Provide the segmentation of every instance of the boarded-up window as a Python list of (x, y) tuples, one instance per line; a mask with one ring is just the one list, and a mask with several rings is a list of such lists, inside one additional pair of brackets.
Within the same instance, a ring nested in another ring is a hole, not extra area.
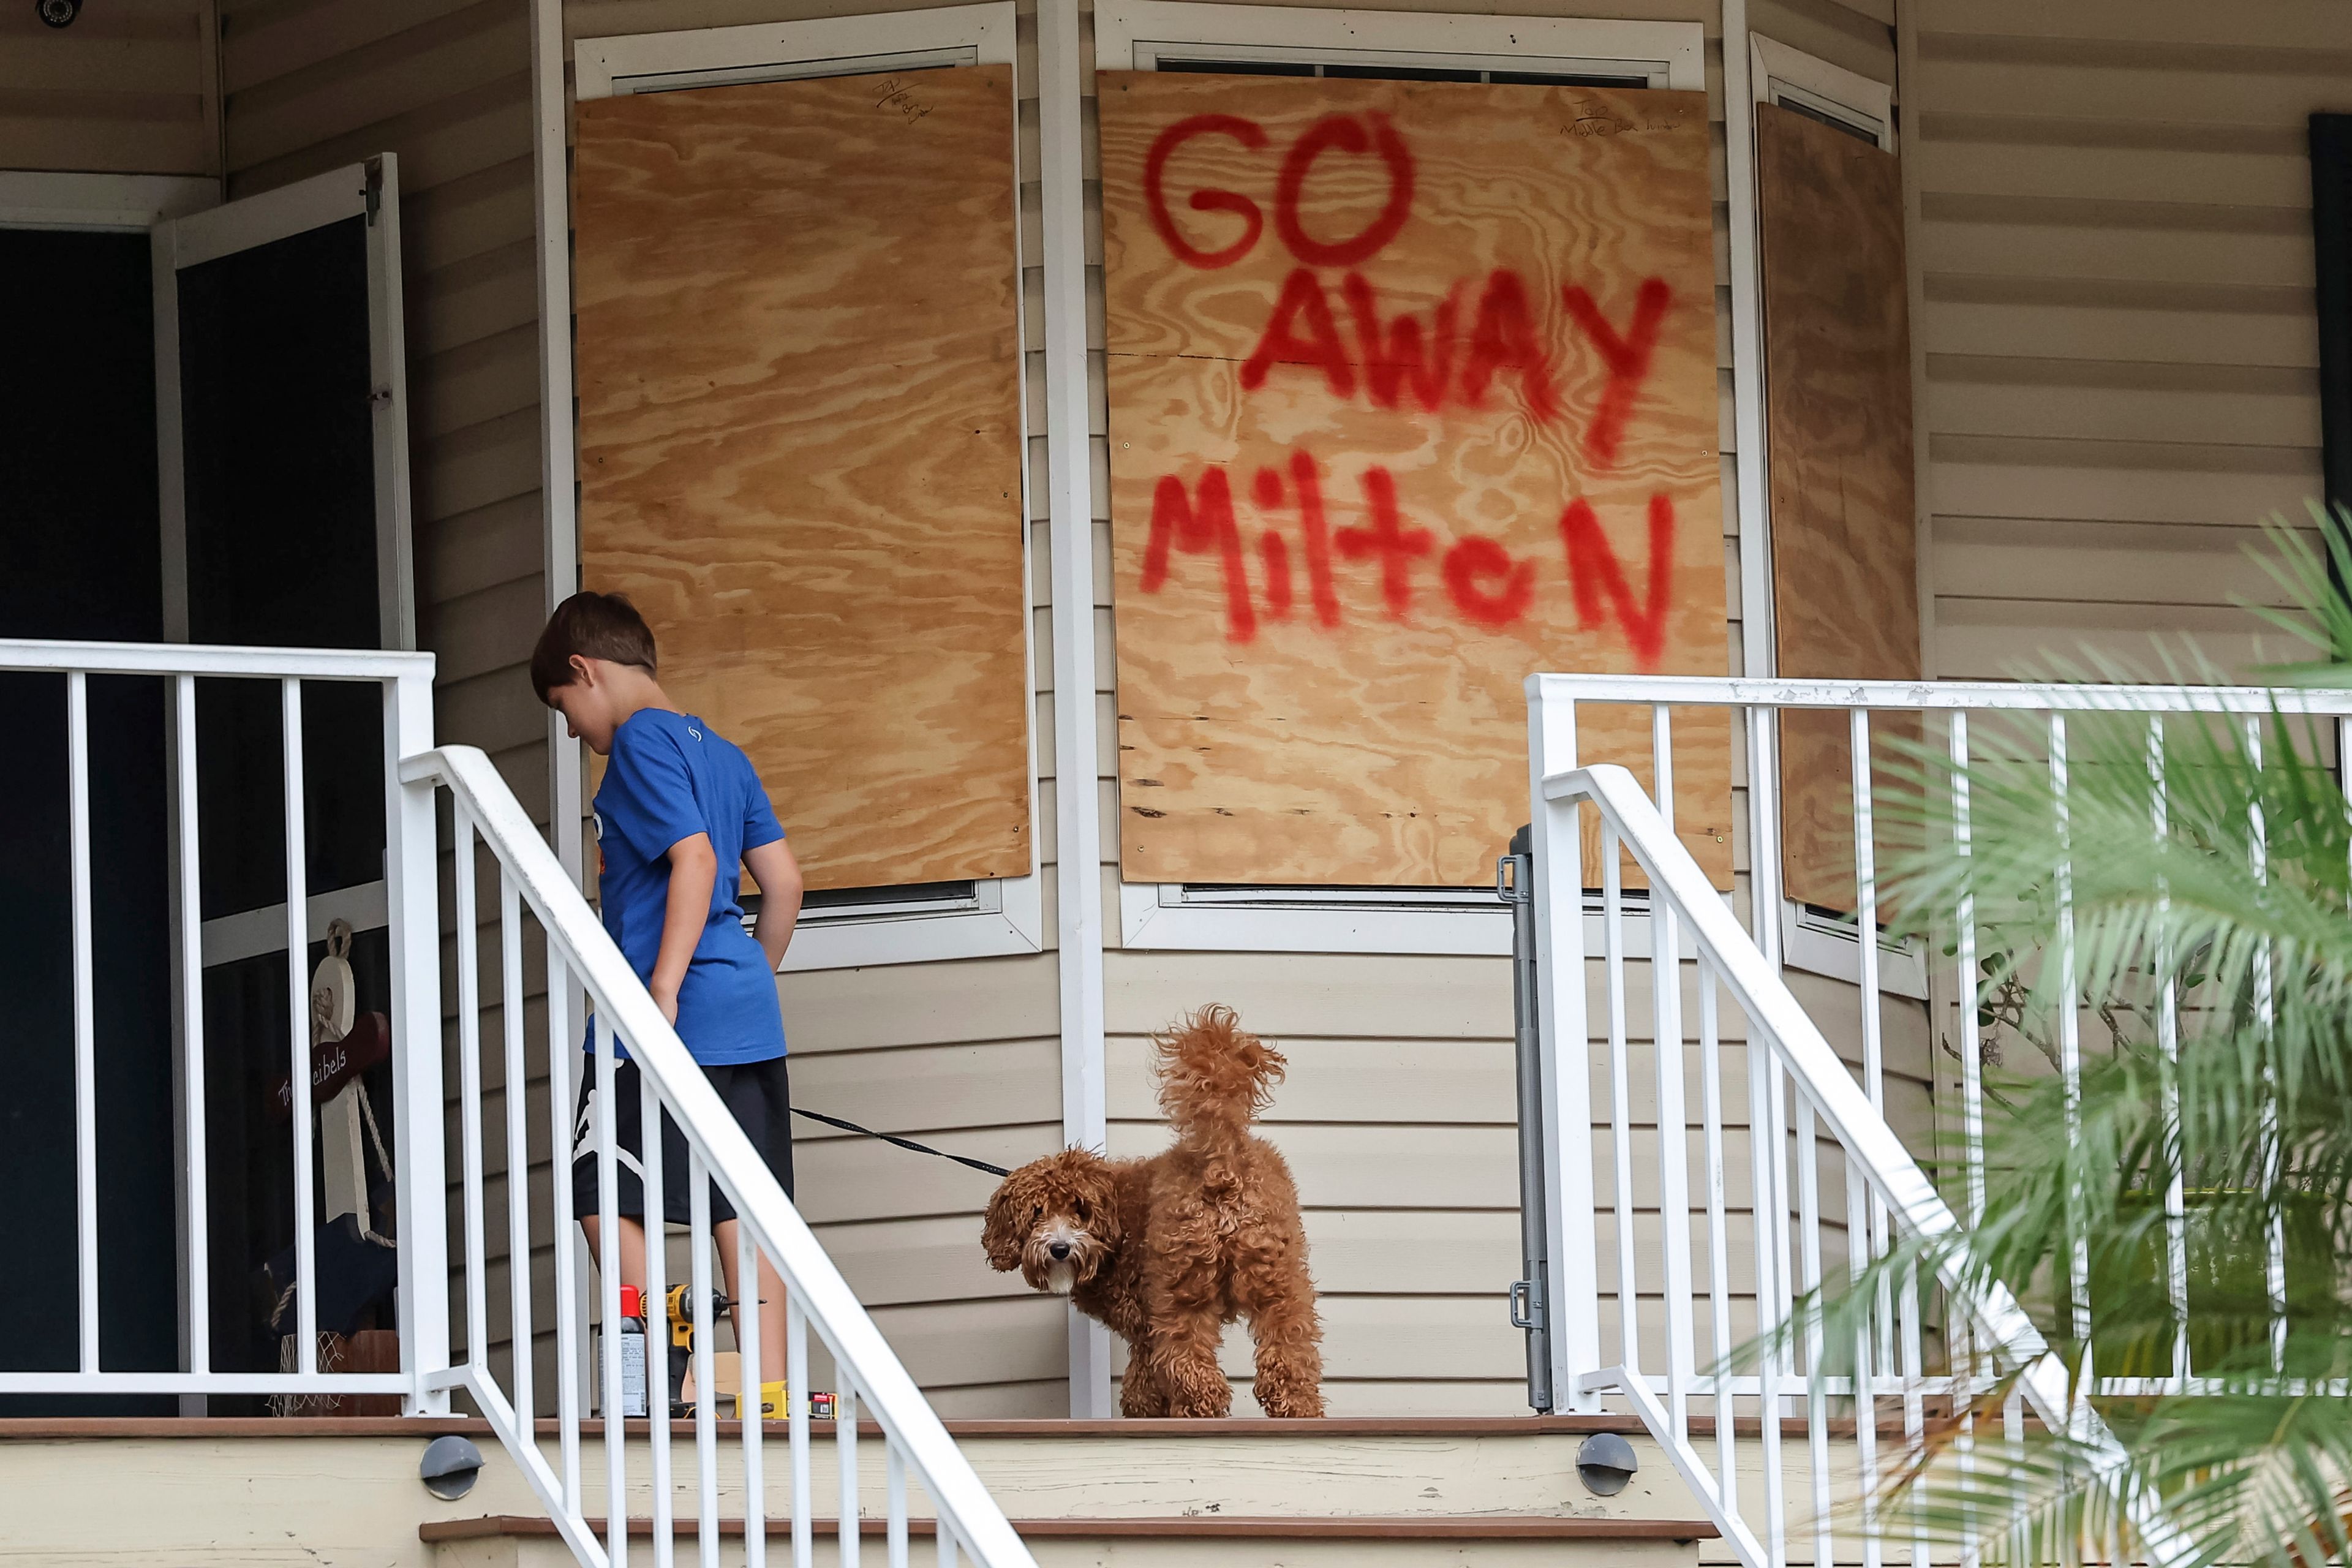
[(658, 635), (666, 689), (748, 751), (818, 889), (1016, 876), (1031, 871), (1011, 68), (982, 66), (623, 96), (580, 104), (574, 177), (583, 574), (587, 586), (629, 592)]
[[(1110, 72), (1100, 78), (1118, 648), (1122, 871), (1129, 881), (1480, 886), (1528, 806), (1524, 679), (1538, 670), (1723, 673), (1727, 658), (1706, 110), (1703, 94), (1576, 88)], [(1694, 712), (1676, 726), (1677, 826), (1723, 886), (1729, 879), (1728, 722)], [(1647, 763), (1647, 714), (1622, 710), (1585, 725), (1586, 758)]]
[[(1910, 354), (1899, 164), (1893, 154), (1822, 121), (1770, 105), (1758, 106), (1759, 193), (1765, 309), (1776, 640), (1779, 673), (1790, 678), (1917, 679), (1921, 674), (1916, 591)], [(1782, 826), (1785, 890), (1798, 901), (1849, 911), (1855, 907), (1851, 751), (1846, 713), (1792, 711), (1782, 718)], [(1881, 742), (1919, 737), (1916, 721), (1882, 721), (1872, 740), (1880, 773), (1895, 759)]]

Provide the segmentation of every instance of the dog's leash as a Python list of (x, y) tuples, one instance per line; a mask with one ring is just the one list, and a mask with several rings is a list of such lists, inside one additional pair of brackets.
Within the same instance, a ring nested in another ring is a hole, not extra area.
[(1006, 1177), (1011, 1173), (1006, 1168), (926, 1145), (911, 1140), (870, 1129), (848, 1121), (795, 1106), (792, 1108), (793, 1113), (835, 1128), (881, 1141), (910, 1151), (946, 1159), (997, 1177)]

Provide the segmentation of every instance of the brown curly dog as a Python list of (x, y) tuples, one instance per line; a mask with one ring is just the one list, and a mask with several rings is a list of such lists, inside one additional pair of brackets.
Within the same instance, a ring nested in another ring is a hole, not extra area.
[(1160, 1103), (1176, 1133), (1175, 1145), (1150, 1159), (1113, 1161), (1076, 1148), (1026, 1164), (1003, 1180), (986, 1211), (982, 1245), (997, 1271), (1019, 1269), (1031, 1287), (1069, 1296), (1076, 1308), (1126, 1339), (1131, 1352), (1120, 1399), (1125, 1416), (1222, 1417), (1229, 1414), (1232, 1389), (1217, 1361), (1223, 1323), (1247, 1319), (1255, 1345), (1255, 1397), (1269, 1417), (1321, 1416), (1320, 1327), (1295, 1184), (1281, 1154), (1248, 1130), (1286, 1068), (1282, 1056), (1240, 1028), (1235, 1012), (1221, 1005), (1202, 1008), (1156, 1040)]

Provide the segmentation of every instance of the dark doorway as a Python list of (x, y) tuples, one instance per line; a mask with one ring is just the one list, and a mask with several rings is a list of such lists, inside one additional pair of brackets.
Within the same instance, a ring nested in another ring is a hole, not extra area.
[[(175, 1068), (167, 688), (159, 679), (93, 678), (88, 682), (100, 1362), (109, 1372), (179, 1367), (184, 1248), (203, 1247), (210, 1269), (211, 1363), (218, 1370), (277, 1370), (278, 1348), (255, 1286), (257, 1268), (292, 1243), (290, 1131), (265, 1108), (293, 1047), (286, 953), (250, 941), (204, 973), (208, 1209), (199, 1236), (182, 1235), (184, 1142)], [(366, 219), (354, 217), (189, 266), (176, 273), (186, 637), (193, 642), (352, 647), (382, 647)], [(147, 233), (0, 230), (0, 637), (152, 642), (175, 630), (159, 497), (153, 253)], [(0, 1342), (0, 1370), (69, 1370), (78, 1364), (74, 1007), (65, 677), (0, 674), (0, 717), (14, 764), (0, 780), (0, 1243), (25, 1305)], [(198, 685), (199, 899), (209, 954), (215, 921), (286, 903), (281, 689), (278, 681), (205, 680)], [(310, 681), (302, 686), (306, 891), (314, 897), (383, 879), (383, 776), (378, 688)], [(0, 1415), (168, 1415), (180, 1408), (170, 1397), (0, 1397)], [(382, 1012), (389, 1001), (383, 931), (362, 931), (352, 952), (359, 1007)], [(369, 1088), (385, 1139), (394, 1139), (388, 1066)], [(213, 1398), (213, 1414), (260, 1414), (261, 1400)]]
[[(163, 636), (149, 239), (146, 235), (0, 229), (0, 342), (9, 345), (0, 400), (0, 637), (154, 641)], [(163, 692), (158, 679), (92, 679), (88, 692), (95, 973), (94, 1040), (101, 1360), (108, 1368), (152, 1371), (178, 1365), (176, 1193)], [(59, 1370), (76, 1365), (75, 1107), (66, 702), (62, 676), (0, 675), (0, 732), (10, 736), (11, 768), (0, 771), (0, 1243), (27, 1305), (0, 1341), (0, 1368)], [(170, 1414), (172, 1400), (0, 1398), (0, 1415)]]

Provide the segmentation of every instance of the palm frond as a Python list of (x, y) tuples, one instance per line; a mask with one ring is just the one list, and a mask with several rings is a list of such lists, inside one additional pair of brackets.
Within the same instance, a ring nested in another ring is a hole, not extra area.
[[(2253, 721), (2173, 715), (2153, 747), (2148, 714), (2095, 711), (2069, 716), (2064, 786), (2048, 764), (2050, 729), (1986, 722), (1965, 769), (1927, 742), (1898, 745), (1901, 788), (1880, 810), (1901, 841), (1885, 879), (1885, 904), (1948, 953), (1956, 944), (1932, 915), (1974, 900), (1981, 1022), (2048, 1047), (2066, 1014), (2096, 1017), (2074, 1074), (1987, 1071), (1987, 1096), (2005, 1108), (1981, 1151), (1988, 1217), (1967, 1235), (1903, 1240), (1743, 1354), (1790, 1356), (1804, 1343), (1816, 1380), (1853, 1375), (1884, 1295), (1916, 1289), (1967, 1302), (2004, 1289), (2023, 1306), (2078, 1389), (2108, 1376), (2175, 1381), (2185, 1346), (2197, 1386), (2153, 1399), (2094, 1401), (2124, 1453), (2107, 1464), (2066, 1434), (2031, 1427), (2019, 1442), (2000, 1436), (2013, 1365), (1992, 1368), (1984, 1398), (1897, 1460), (1866, 1504), (1882, 1533), (1959, 1542), (1990, 1559), (2086, 1563), (2137, 1551), (2126, 1501), (2151, 1494), (2200, 1560), (2305, 1568), (2346, 1558), (2352, 1497), (2352, 810), (2332, 760), (2334, 734), (2279, 707)], [(2288, 607), (2251, 607), (2314, 656), (2263, 671), (2282, 686), (2352, 687), (2352, 516), (2313, 509), (2318, 542), (2273, 519), (2263, 563)], [(1966, 782), (1969, 852), (1956, 849), (1955, 784)]]

